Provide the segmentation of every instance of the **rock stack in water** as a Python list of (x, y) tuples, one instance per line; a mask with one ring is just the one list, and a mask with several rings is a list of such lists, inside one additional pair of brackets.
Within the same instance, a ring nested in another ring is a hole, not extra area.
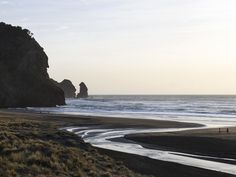
[(59, 82), (54, 81), (57, 86), (61, 88), (64, 92), (65, 96), (65, 98), (75, 98), (76, 96), (76, 89), (72, 82), (70, 80), (66, 79), (65, 78), (62, 82), (58, 83)]
[(43, 49), (32, 36), (32, 34), (29, 30), (11, 26), (4, 23), (0, 23), (0, 108), (17, 107), (26, 107), (30, 106), (35, 107), (47, 107), (52, 106), (61, 105), (65, 104), (64, 92), (51, 81), (47, 72), (48, 64), (48, 58)]
[(81, 82), (80, 85), (80, 91), (77, 96), (77, 98), (87, 98), (88, 96), (88, 89), (84, 82)]

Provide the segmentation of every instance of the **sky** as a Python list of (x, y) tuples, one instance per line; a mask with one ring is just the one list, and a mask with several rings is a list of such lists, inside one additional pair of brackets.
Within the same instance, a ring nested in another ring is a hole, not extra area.
[(28, 0), (0, 0), (0, 21), (29, 29), (33, 33), (35, 38), (45, 50), (49, 58), (49, 73), (51, 77), (58, 81), (69, 78), (79, 90), (79, 83), (83, 81), (87, 84), (90, 94), (236, 94), (236, 0), (230, 0), (104, 0), (42, 0), (38, 1)]

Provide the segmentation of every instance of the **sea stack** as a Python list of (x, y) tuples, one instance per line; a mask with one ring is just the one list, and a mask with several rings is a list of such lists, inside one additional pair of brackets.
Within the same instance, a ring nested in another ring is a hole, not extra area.
[(4, 23), (0, 23), (0, 108), (31, 107), (50, 107), (58, 105), (64, 105), (65, 103), (64, 92), (51, 81), (47, 72), (48, 64), (48, 58), (44, 50), (32, 36), (32, 34), (29, 30), (18, 27), (11, 26)]
[(72, 82), (70, 80), (66, 79), (63, 80), (63, 81), (59, 83), (56, 81), (54, 81), (57, 86), (61, 88), (64, 92), (65, 96), (65, 98), (75, 98), (76, 96), (76, 89)]
[(77, 98), (87, 98), (88, 96), (88, 89), (84, 82), (81, 82), (80, 85), (80, 91), (77, 96)]

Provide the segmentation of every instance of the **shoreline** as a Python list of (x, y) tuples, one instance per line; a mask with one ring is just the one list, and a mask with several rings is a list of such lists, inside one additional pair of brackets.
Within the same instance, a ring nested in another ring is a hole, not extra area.
[[(38, 121), (44, 123), (46, 122), (58, 128), (69, 126), (97, 126), (107, 128), (134, 128), (132, 127), (139, 128), (177, 128), (194, 127), (198, 127), (202, 125), (197, 124), (174, 122), (168, 121), (146, 120), (138, 119), (112, 118), (104, 117), (82, 116), (78, 116), (46, 114), (25, 113), (13, 112), (4, 110), (6, 111), (0, 111), (0, 120), (16, 120), (15, 116), (20, 116), (22, 120)], [(182, 169), (175, 173), (175, 177), (182, 177), (184, 169), (189, 172), (185, 172), (193, 176), (196, 172), (197, 176), (195, 177), (209, 176), (209, 174), (213, 174), (218, 177), (232, 176), (224, 173), (191, 167), (170, 162), (154, 160), (140, 156), (127, 154), (120, 152), (112, 152), (108, 150), (102, 150), (98, 148), (93, 148), (98, 150), (99, 152), (104, 153), (112, 158), (119, 161), (117, 154), (121, 159), (127, 167), (136, 172), (144, 174), (149, 175), (148, 171), (145, 172), (145, 170), (154, 165), (151, 164), (155, 161), (155, 164), (160, 163), (159, 167), (162, 168), (166, 167), (166, 169), (161, 169), (156, 171), (151, 175), (158, 176), (163, 176), (165, 173), (165, 177), (169, 175), (168, 174), (169, 170), (178, 167)], [(143, 163), (143, 168), (138, 170), (128, 164), (133, 163), (137, 165), (139, 163)], [(136, 158), (140, 160), (134, 163), (132, 159)], [(174, 177), (173, 175), (170, 177)]]
[(149, 119), (131, 118), (121, 117), (97, 116), (79, 115), (61, 114), (30, 112), (26, 111), (26, 112), (7, 110), (0, 110), (0, 114), (11, 115), (25, 115), (29, 118), (33, 116), (37, 116), (41, 118), (41, 121), (55, 121), (59, 124), (61, 124), (64, 126), (68, 125), (69, 126), (76, 126), (74, 125), (78, 124), (81, 126), (98, 126), (104, 128), (134, 128), (132, 127), (139, 128), (188, 128), (203, 127), (206, 125), (195, 123), (181, 122), (175, 121), (159, 120)]

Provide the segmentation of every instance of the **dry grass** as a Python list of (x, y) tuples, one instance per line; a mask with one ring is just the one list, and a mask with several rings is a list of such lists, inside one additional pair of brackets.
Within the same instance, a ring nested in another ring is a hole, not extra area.
[(75, 177), (91, 176), (92, 177), (103, 177), (140, 176), (142, 175), (136, 174), (125, 167), (122, 162), (116, 162), (112, 159), (110, 157), (99, 154), (96, 149), (92, 148), (90, 145), (86, 144), (78, 137), (70, 133), (57, 130), (58, 129), (51, 124), (43, 122), (19, 119), (5, 119), (0, 121), (0, 177), (21, 176), (36, 176), (45, 177), (43, 176), (52, 177), (50, 176), (64, 177), (68, 176)]

